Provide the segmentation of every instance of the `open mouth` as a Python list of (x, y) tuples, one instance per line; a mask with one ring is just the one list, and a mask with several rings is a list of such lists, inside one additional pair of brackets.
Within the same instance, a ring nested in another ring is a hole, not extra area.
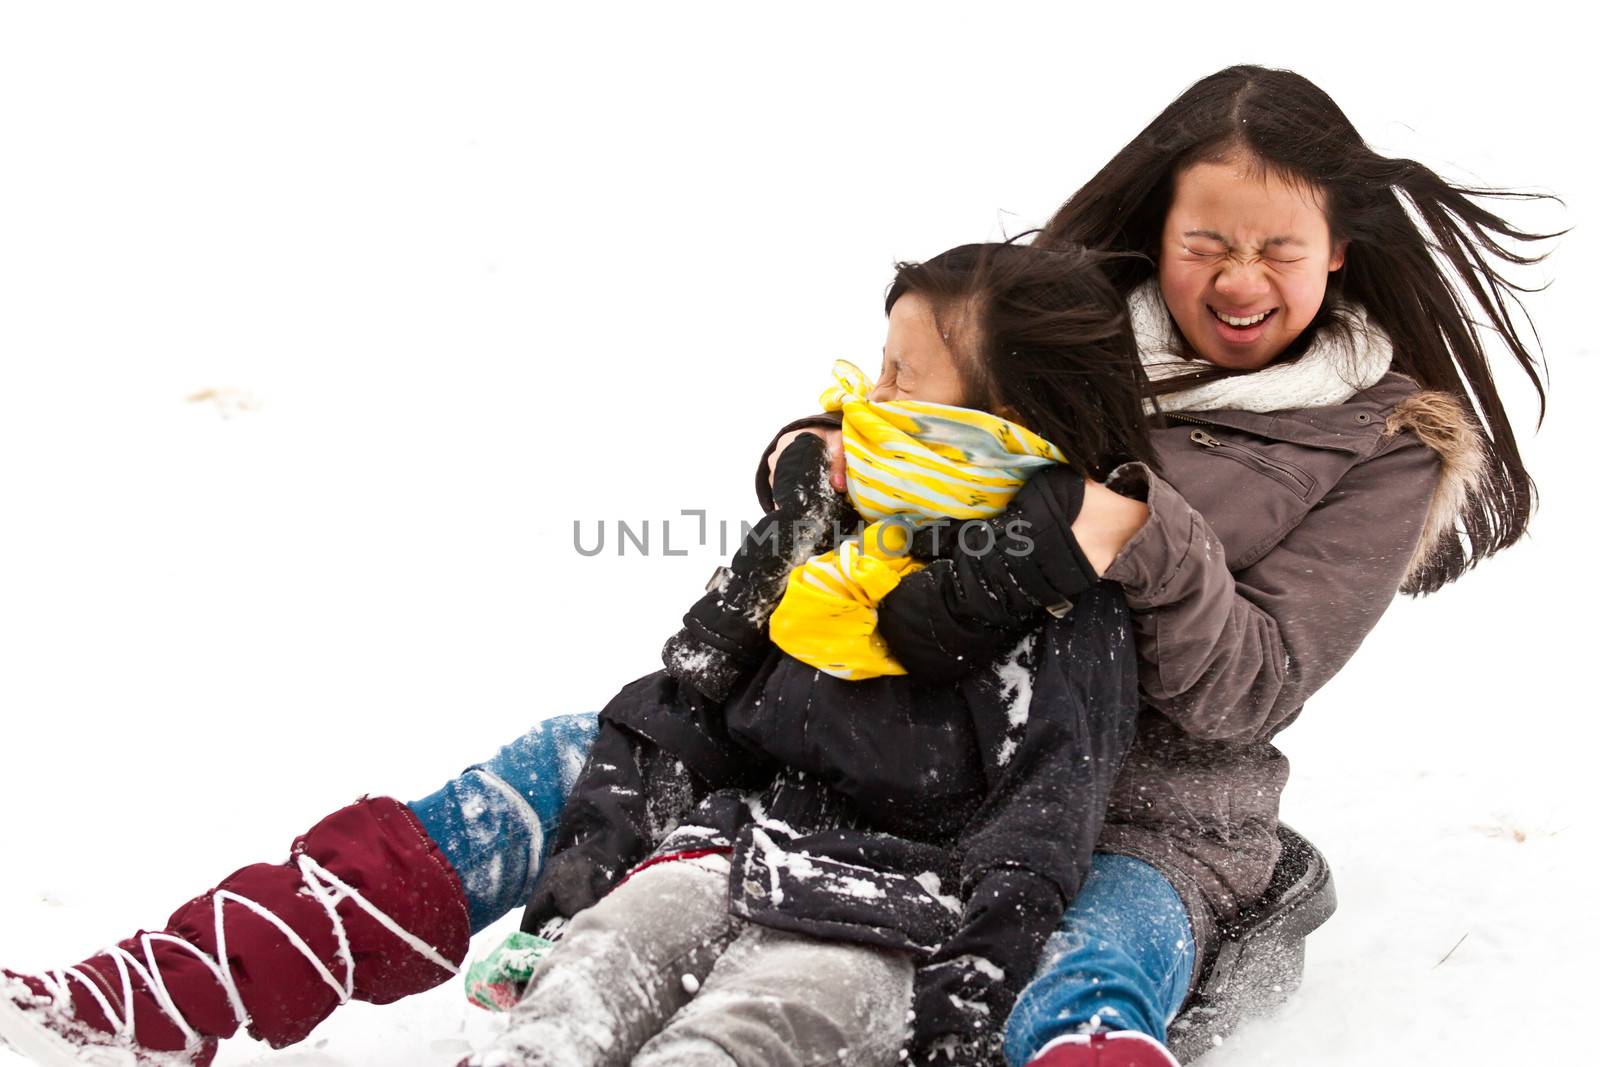
[(1222, 324), (1235, 330), (1250, 330), (1260, 325), (1277, 313), (1277, 307), (1250, 316), (1242, 317), (1227, 315), (1220, 312), (1210, 305), (1206, 305), (1212, 317)]

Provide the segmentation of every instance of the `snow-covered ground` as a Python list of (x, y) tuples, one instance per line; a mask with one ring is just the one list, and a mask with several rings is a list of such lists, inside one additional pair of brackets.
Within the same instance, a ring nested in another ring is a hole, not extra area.
[[(556, 16), (529, 5), (149, 4), (6, 6), (0, 17), (0, 702), (0, 963), (24, 968), (62, 963), (147, 924), (240, 864), (283, 855), (294, 832), (364, 790), (416, 797), (540, 717), (599, 706), (620, 683), (649, 670), (661, 639), (717, 561), (716, 544), (661, 556), (661, 522), (674, 518), (674, 547), (696, 531), (684, 508), (733, 524), (751, 516), (750, 467), (771, 429), (811, 406), (836, 355), (873, 365), (890, 262), (1036, 223), (1189, 82), (1235, 59), (1292, 66), (1325, 86), (1378, 146), (1487, 184), (1545, 187), (1567, 197), (1565, 213), (1517, 210), (1531, 225), (1578, 225), (1540, 275), (1556, 285), (1531, 299), (1553, 372), (1550, 418), (1526, 450), (1544, 497), (1533, 538), (1436, 598), (1397, 604), (1357, 658), (1281, 740), (1296, 766), (1285, 811), (1332, 859), (1343, 906), (1311, 943), (1306, 985), (1283, 1013), (1250, 1025), (1206, 1060), (1213, 1065), (1539, 1062), (1583, 1046), (1594, 924), (1596, 702), (1590, 682), (1596, 358), (1587, 316), (1600, 280), (1586, 223), (1595, 192), (1588, 56), (1566, 18), (1525, 2), (1481, 25), (1462, 7), (1444, 29), (1392, 6), (1082, 14), (1063, 7), (811, 4), (783, 16), (734, 5), (593, 6)], [(345, 1008), (302, 1047), (277, 1053), (243, 1042), (223, 1052), (224, 1066), (448, 1064), (488, 1022), (450, 985), (396, 1006)], [(572, 526), (651, 521), (655, 554), (579, 556)], [(1529, 394), (1503, 369), (1522, 426), (1531, 428)]]

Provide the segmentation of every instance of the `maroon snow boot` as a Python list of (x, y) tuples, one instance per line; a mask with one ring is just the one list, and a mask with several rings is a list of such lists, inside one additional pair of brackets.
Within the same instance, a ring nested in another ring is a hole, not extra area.
[(1143, 1033), (1134, 1031), (1113, 1032), (1063, 1036), (1047, 1044), (1036, 1057), (1029, 1061), (1027, 1067), (1179, 1067), (1178, 1062), (1163, 1044)]
[(247, 866), (175, 911), (162, 932), (142, 932), (74, 966), (35, 975), (0, 972), (0, 1041), (43, 1064), (210, 1064), (218, 1042), (243, 1028), (275, 1048), (298, 1042), (339, 1005), (353, 998), (381, 1004), (433, 987), (455, 973), (467, 950), (470, 922), (459, 877), (407, 807), (390, 797), (365, 798), (326, 817), (294, 842), (288, 862)]

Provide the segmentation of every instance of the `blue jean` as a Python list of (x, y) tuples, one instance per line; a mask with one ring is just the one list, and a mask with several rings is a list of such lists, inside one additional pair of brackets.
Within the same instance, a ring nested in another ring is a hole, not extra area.
[[(1185, 996), (1196, 953), (1187, 913), (1175, 890), (1155, 868), (1129, 857), (1097, 853), (1085, 883), (1049, 942), (1036, 976), (1024, 990), (1007, 1022), (1005, 1052), (1011, 1064), (1023, 1064), (1053, 1037), (1092, 1028), (1139, 1030), (1162, 1041)], [(410, 808), (462, 878), (474, 934), (527, 900), (567, 797), (583, 766), (598, 729), (597, 715), (579, 713), (543, 721), (484, 763), (475, 765)]]
[(466, 893), (472, 932), (479, 932), (505, 914), (526, 903), (572, 787), (577, 780), (598, 731), (598, 716), (591, 714), (567, 715), (543, 721), (504, 747), (490, 761), (472, 766), (429, 796), (408, 805), (458, 873)]
[(1047, 1042), (1064, 1034), (1098, 1030), (1137, 1030), (1165, 1043), (1166, 1027), (1184, 1004), (1194, 965), (1196, 948), (1187, 911), (1177, 892), (1159, 871), (1138, 859), (1099, 852), (1093, 858), (1091, 871), (1066, 913), (1061, 926), (1047, 941), (1039, 968), (1013, 1008), (1005, 1031), (1005, 1055), (1011, 1065), (1025, 1064)]

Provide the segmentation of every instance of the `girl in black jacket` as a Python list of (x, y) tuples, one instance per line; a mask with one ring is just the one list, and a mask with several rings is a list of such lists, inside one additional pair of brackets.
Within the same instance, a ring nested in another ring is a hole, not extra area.
[[(915, 546), (932, 576), (892, 592), (879, 607), (879, 630), (908, 674), (846, 682), (773, 648), (765, 624), (790, 572), (855, 522), (827, 481), (823, 442), (812, 436), (785, 451), (774, 478), (774, 506), (665, 649), (666, 669), (629, 684), (602, 712), (600, 733), (531, 900), (523, 929), (553, 933), (574, 915), (559, 948), (535, 974), (508, 1035), (479, 1064), (715, 1062), (808, 1063), (847, 1048), (850, 1063), (895, 1063), (905, 1042), (906, 1008), (915, 1006), (911, 1053), (920, 1060), (942, 1049), (966, 1064), (997, 1060), (1000, 1026), (1088, 867), (1109, 790), (1132, 734), (1137, 704), (1131, 632), (1119, 591), (1101, 584), (1069, 535), (1078, 500), (1050, 493), (994, 519), (919, 533)], [(1075, 469), (1101, 477), (1120, 460), (1151, 457), (1140, 405), (1141, 374), (1124, 308), (1088, 255), (1012, 244), (959, 247), (923, 264), (901, 264), (886, 301), (890, 332), (874, 400), (913, 400), (987, 410), (1029, 427), (1056, 444)]]

